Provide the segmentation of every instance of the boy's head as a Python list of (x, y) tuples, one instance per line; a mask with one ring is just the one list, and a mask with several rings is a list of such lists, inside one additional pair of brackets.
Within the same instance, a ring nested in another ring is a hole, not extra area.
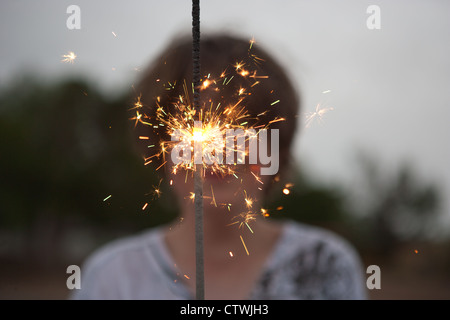
[[(201, 99), (200, 106), (205, 110), (218, 109), (238, 105), (242, 105), (247, 115), (243, 121), (244, 125), (250, 122), (258, 129), (265, 125), (269, 129), (279, 129), (279, 152), (278, 156), (280, 173), (284, 171), (289, 162), (291, 146), (297, 126), (297, 117), (299, 110), (299, 102), (297, 94), (282, 67), (268, 54), (251, 41), (245, 40), (226, 35), (215, 35), (207, 37), (203, 36), (200, 46), (201, 80)], [(180, 113), (180, 95), (184, 102), (192, 101), (192, 43), (190, 37), (175, 40), (162, 53), (144, 73), (142, 78), (136, 87), (142, 107), (141, 113), (150, 119), (157, 118), (158, 106), (164, 106), (166, 113)], [(137, 127), (138, 136), (150, 137), (148, 140), (139, 140), (146, 158), (155, 153), (148, 147), (149, 143), (157, 145), (161, 141), (171, 141), (171, 137), (167, 131), (154, 131), (151, 125), (139, 123)], [(250, 174), (258, 165), (242, 165), (242, 169)], [(155, 157), (151, 159), (157, 167), (164, 163), (162, 157)], [(269, 123), (275, 119), (281, 120)]]

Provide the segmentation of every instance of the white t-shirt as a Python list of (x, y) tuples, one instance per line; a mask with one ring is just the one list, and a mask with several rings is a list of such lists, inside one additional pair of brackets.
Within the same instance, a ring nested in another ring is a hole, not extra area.
[[(359, 257), (351, 246), (343, 239), (328, 231), (290, 221), (284, 223), (282, 233), (275, 247), (264, 265), (261, 275), (250, 294), (249, 299), (366, 299), (366, 291)], [(176, 267), (164, 241), (162, 228), (158, 227), (137, 235), (114, 241), (98, 250), (89, 258), (81, 269), (81, 289), (74, 291), (71, 299), (195, 299), (182, 280), (183, 275)]]

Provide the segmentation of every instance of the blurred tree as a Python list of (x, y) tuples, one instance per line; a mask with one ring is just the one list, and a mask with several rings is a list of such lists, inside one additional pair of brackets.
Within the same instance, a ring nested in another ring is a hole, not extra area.
[(361, 230), (364, 234), (364, 241), (374, 249), (388, 256), (402, 243), (408, 241), (423, 241), (430, 237), (430, 232), (436, 225), (440, 210), (440, 195), (438, 189), (435, 185), (421, 181), (410, 166), (406, 164), (401, 165), (396, 174), (383, 174), (373, 157), (370, 157), (366, 154), (360, 154), (359, 160), (362, 170), (362, 187), (364, 194), (364, 203), (362, 207), (366, 214), (360, 221)]
[[(49, 245), (56, 246), (64, 226), (75, 221), (92, 223), (105, 227), (126, 227), (138, 230), (173, 219), (176, 208), (164, 207), (161, 201), (154, 201), (144, 215), (141, 209), (144, 203), (148, 202), (152, 185), (159, 184), (156, 176), (144, 166), (134, 149), (131, 137), (131, 122), (127, 119), (128, 99), (127, 94), (112, 101), (102, 96), (96, 88), (81, 80), (69, 80), (54, 84), (45, 85), (33, 78), (26, 78), (2, 90), (0, 96), (0, 229), (13, 228), (26, 232), (29, 236), (29, 244), (33, 249), (45, 237)], [(111, 195), (107, 201), (102, 200)]]
[(345, 195), (338, 186), (325, 186), (315, 182), (310, 179), (297, 167), (293, 167), (291, 172), (285, 180), (276, 182), (272, 192), (265, 205), (270, 216), (275, 219), (290, 219), (304, 223), (328, 228), (340, 233), (345, 233), (345, 225), (352, 216), (347, 210), (345, 201), (346, 199)]

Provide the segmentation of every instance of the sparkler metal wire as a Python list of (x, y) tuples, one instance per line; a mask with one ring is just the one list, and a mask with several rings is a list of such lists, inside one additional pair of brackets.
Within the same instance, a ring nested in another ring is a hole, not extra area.
[[(202, 164), (196, 164), (194, 175), (194, 189), (195, 197), (194, 201), (195, 211), (195, 233), (196, 261), (196, 300), (204, 300), (205, 296), (204, 273), (204, 260), (203, 237), (203, 189)], [(192, 45), (193, 75), (193, 104), (199, 121), (201, 121), (200, 98), (200, 14), (200, 5), (199, 0), (192, 0), (192, 35), (193, 41)], [(194, 142), (200, 145), (201, 149), (201, 142)], [(200, 148), (194, 148), (198, 150)]]

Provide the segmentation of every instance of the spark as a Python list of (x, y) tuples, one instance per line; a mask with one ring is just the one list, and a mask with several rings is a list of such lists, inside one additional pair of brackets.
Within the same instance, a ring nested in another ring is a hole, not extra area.
[(142, 122), (141, 118), (142, 118), (143, 115), (138, 111), (136, 109), (136, 116), (129, 119), (132, 120), (136, 120), (134, 126), (136, 127), (138, 123), (138, 122)]
[(280, 102), (280, 100), (277, 100), (273, 102), (270, 104), (272, 106)]
[(227, 225), (230, 226), (236, 224), (238, 224), (238, 228), (242, 228), (245, 225), (253, 234), (253, 230), (250, 228), (249, 223), (256, 220), (256, 216), (258, 215), (250, 211), (246, 212), (243, 212), (236, 216), (231, 219), (233, 220), (237, 219), (237, 221), (235, 221)]
[(142, 95), (141, 93), (136, 99), (136, 102), (134, 103), (134, 107), (128, 110), (137, 109), (143, 108), (143, 105), (141, 101)]
[(252, 39), (248, 42), (250, 43), (249, 50), (250, 51), (251, 50), (253, 45), (255, 42), (255, 40), (253, 36)]
[(148, 204), (149, 203), (145, 203), (143, 207), (142, 206), (142, 210), (145, 210), (147, 208)]
[(240, 73), (241, 76), (246, 77), (249, 73), (250, 72), (246, 70), (242, 70)]
[(111, 198), (112, 196), (113, 195), (108, 195), (107, 197), (103, 199), (103, 203), (104, 202)]
[(320, 103), (319, 102), (316, 106), (316, 107), (314, 112), (310, 112), (306, 114), (306, 128), (309, 128), (314, 121), (316, 121), (320, 124), (323, 120), (324, 115), (330, 111), (332, 111), (335, 109), (332, 107), (321, 107)]
[(237, 71), (242, 68), (245, 64), (241, 61), (242, 62), (236, 62), (236, 64), (234, 66), (236, 70)]
[[(212, 185), (211, 186), (212, 200), (212, 205), (213, 203), (216, 208), (217, 206), (216, 200), (215, 198)], [(194, 195), (195, 197), (195, 194)]]
[(152, 194), (154, 198), (160, 198), (161, 194), (162, 196), (162, 190), (161, 192), (160, 187), (162, 180), (162, 178), (159, 182), (158, 186), (152, 186), (153, 188)]
[(285, 186), (285, 188), (291, 188), (295, 185), (292, 183), (286, 183)]
[(249, 198), (246, 197), (245, 200), (246, 205), (249, 210), (252, 206), (253, 204), (253, 199)]
[(249, 255), (249, 252), (242, 236), (240, 234), (240, 238), (242, 243), (247, 255)]
[(258, 176), (252, 171), (251, 170), (251, 174), (254, 176), (255, 180), (261, 184), (264, 184), (259, 176)]
[(118, 36), (116, 34), (113, 30), (112, 32), (113, 36), (116, 37)]
[(284, 188), (283, 188), (282, 192), (286, 195), (290, 194), (290, 189), (288, 189), (294, 186), (294, 184), (292, 183), (286, 183)]
[(211, 85), (211, 81), (207, 79), (203, 82), (201, 89), (203, 89), (203, 90), (207, 88)]
[(65, 59), (60, 60), (62, 61), (61, 62), (69, 63), (73, 64), (75, 59), (77, 58), (77, 56), (74, 52), (70, 51), (66, 54), (61, 56)]

